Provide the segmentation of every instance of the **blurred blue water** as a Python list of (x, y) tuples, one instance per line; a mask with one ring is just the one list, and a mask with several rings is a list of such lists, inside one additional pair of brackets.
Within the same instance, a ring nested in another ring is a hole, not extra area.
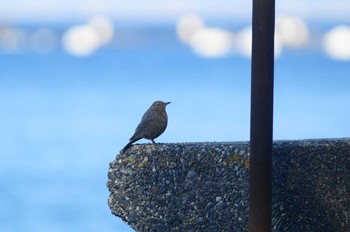
[[(141, 43), (136, 46), (118, 46), (102, 49), (92, 56), (85, 58), (73, 57), (59, 50), (44, 56), (30, 52), (18, 54), (0, 54), (0, 158), (0, 231), (132, 231), (128, 226), (111, 214), (107, 205), (108, 191), (105, 185), (107, 178), (108, 165), (132, 134), (143, 113), (154, 100), (172, 101), (168, 108), (169, 122), (167, 131), (155, 141), (162, 142), (203, 141), (236, 141), (249, 139), (250, 75), (250, 61), (237, 55), (216, 59), (203, 59), (195, 55), (168, 32), (155, 28), (149, 33), (155, 36), (146, 43)], [(350, 109), (350, 63), (331, 60), (319, 51), (286, 51), (275, 63), (275, 110), (274, 139), (291, 139), (337, 137), (348, 137), (350, 129), (349, 119)]]

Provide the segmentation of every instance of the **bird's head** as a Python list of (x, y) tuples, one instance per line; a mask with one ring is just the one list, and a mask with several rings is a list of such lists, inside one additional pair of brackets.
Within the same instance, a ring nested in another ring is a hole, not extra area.
[(155, 110), (158, 110), (165, 111), (167, 105), (171, 103), (171, 102), (156, 101), (152, 104), (151, 108)]

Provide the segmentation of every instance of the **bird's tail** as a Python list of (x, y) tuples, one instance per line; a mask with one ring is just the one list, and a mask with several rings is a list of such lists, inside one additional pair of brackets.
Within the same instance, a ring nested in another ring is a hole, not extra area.
[(120, 151), (123, 153), (132, 146), (133, 141), (131, 141)]
[(132, 146), (133, 143), (141, 139), (139, 138), (137, 139), (131, 139), (129, 142), (121, 151), (123, 153)]

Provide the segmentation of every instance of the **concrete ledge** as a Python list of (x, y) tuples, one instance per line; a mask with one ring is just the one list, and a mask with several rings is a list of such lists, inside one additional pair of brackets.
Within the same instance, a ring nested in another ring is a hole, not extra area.
[[(228, 143), (185, 143), (149, 145), (136, 145), (129, 149), (126, 153), (118, 155), (114, 161), (110, 163), (107, 186), (110, 192), (109, 205), (113, 214), (121, 218), (137, 231), (247, 231), (248, 218), (249, 143), (245, 142)], [(325, 140), (274, 141), (273, 176), (273, 225), (274, 231), (334, 231), (347, 232), (350, 226), (350, 139), (331, 139)]]

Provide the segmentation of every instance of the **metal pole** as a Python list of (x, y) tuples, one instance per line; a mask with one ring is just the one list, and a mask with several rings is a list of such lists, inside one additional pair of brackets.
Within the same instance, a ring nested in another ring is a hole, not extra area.
[(275, 13), (275, 0), (253, 0), (253, 19), (252, 62), (251, 105), (250, 158), (249, 199), (249, 232), (271, 232), (271, 186), (272, 164), (273, 116), (273, 89), (274, 67), (274, 35)]

